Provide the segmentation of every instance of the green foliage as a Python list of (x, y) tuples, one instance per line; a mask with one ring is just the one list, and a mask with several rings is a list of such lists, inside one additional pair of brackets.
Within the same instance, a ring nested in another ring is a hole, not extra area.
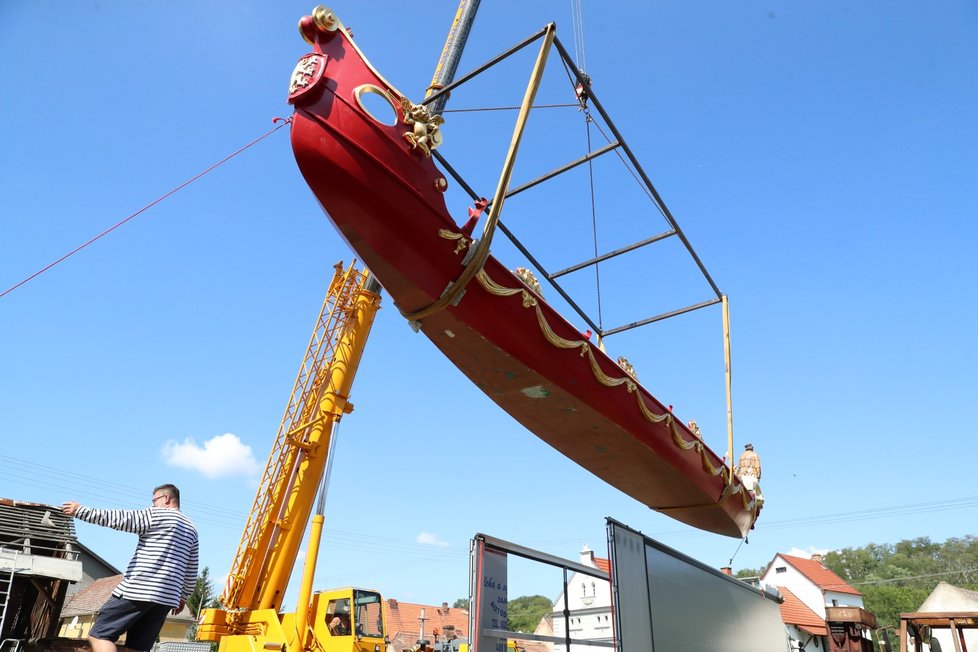
[(453, 608), (456, 608), (468, 610), (469, 608), (469, 598), (459, 598), (452, 604)]
[(214, 592), (212, 582), (209, 575), (209, 568), (205, 566), (201, 571), (197, 579), (193, 590), (187, 600), (187, 605), (191, 613), (196, 617), (199, 613), (201, 609), (209, 605), (214, 596)]
[(971, 590), (978, 590), (978, 537), (969, 535), (963, 538), (950, 538), (943, 544), (933, 542), (927, 537), (904, 540), (894, 544), (869, 544), (861, 548), (848, 548), (826, 554), (823, 560), (826, 566), (845, 580), (864, 595), (865, 608), (875, 614), (882, 627), (898, 627), (900, 612), (915, 612), (940, 581)]
[(532, 633), (544, 615), (552, 611), (552, 603), (550, 599), (540, 595), (533, 596), (524, 596), (508, 601), (507, 609), (508, 629), (514, 631)]
[[(205, 566), (201, 571), (197, 579), (193, 590), (187, 600), (187, 607), (191, 614), (197, 619), (201, 610), (205, 608), (218, 607), (220, 603), (214, 595), (212, 583), (209, 574), (209, 568)], [(188, 640), (194, 640), (196, 637), (197, 623), (195, 622), (189, 627), (187, 636)], [(214, 644), (212, 648), (218, 644)]]
[(762, 567), (757, 569), (751, 569), (747, 568), (741, 569), (735, 572), (734, 576), (739, 579), (749, 578), (753, 577), (757, 578), (763, 575), (766, 569)]

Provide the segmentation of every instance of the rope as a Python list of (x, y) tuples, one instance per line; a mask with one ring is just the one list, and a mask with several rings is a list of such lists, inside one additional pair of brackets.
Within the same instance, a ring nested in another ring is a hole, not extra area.
[(575, 64), (580, 72), (586, 71), (586, 54), (584, 40), (584, 22), (582, 8), (580, 0), (571, 0), (572, 19), (575, 45)]
[(292, 122), (292, 118), (285, 119), (275, 118), (272, 122), (282, 122), (280, 124), (221, 160), (166, 193), (99, 234), (90, 239), (56, 260), (0, 293), (0, 299), (25, 284), (77, 253), (154, 206), (194, 182), (288, 124)]
[(741, 547), (745, 542), (748, 542), (748, 538), (746, 535), (740, 542), (735, 550), (733, 554), (728, 562), (728, 566), (732, 567), (734, 558), (735, 558)]
[[(519, 110), (521, 106), (503, 106), (499, 107), (479, 107), (455, 109), (446, 109), (441, 113), (453, 113), (476, 112), (515, 110)], [(579, 103), (562, 103), (560, 104), (555, 104), (533, 105), (530, 109), (559, 108), (578, 107)]]

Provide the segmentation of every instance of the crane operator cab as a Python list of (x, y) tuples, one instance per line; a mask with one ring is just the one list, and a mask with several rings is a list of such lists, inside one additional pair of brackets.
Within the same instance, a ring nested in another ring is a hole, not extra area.
[(315, 625), (316, 636), (327, 652), (386, 652), (388, 641), (385, 634), (382, 597), (378, 592), (358, 589), (344, 588), (318, 592), (313, 599), (313, 613), (317, 614)]

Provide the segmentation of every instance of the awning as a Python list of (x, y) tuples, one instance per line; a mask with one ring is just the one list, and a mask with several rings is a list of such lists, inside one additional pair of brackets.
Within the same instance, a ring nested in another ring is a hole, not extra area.
[(828, 632), (827, 633), (827, 629), (824, 625), (802, 624), (794, 624), (794, 626), (801, 630), (813, 635), (822, 636), (826, 636)]

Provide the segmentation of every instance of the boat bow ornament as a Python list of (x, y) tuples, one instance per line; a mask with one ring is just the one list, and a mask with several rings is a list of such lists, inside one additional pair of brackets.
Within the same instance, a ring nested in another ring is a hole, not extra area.
[(406, 98), (401, 98), (401, 105), (405, 125), (413, 127), (411, 131), (406, 132), (402, 135), (411, 144), (412, 149), (417, 148), (427, 157), (431, 157), (431, 151), (442, 143), (442, 137), (438, 126), (444, 123), (444, 118), (440, 115), (430, 115), (427, 107), (422, 104), (413, 104)]

